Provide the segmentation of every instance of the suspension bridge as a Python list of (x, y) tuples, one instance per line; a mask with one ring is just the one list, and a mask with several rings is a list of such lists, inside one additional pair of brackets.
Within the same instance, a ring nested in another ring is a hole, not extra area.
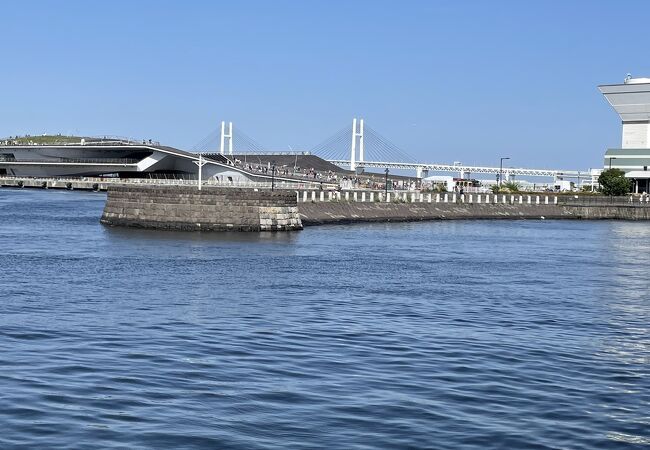
[(295, 152), (291, 151), (273, 152), (240, 129), (234, 127), (232, 122), (222, 122), (220, 128), (215, 130), (193, 147), (191, 151), (214, 157), (219, 156), (227, 158), (236, 155), (254, 154), (275, 155), (315, 155), (339, 167), (359, 172), (366, 168), (413, 170), (418, 178), (426, 177), (431, 173), (456, 173), (461, 178), (468, 179), (474, 174), (488, 174), (500, 176), (502, 180), (510, 180), (517, 176), (540, 177), (550, 177), (556, 179), (590, 179), (594, 176), (587, 170), (572, 170), (525, 168), (526, 167), (481, 166), (467, 165), (456, 162), (451, 164), (443, 163), (419, 162), (405, 151), (365, 123), (363, 119), (354, 118), (350, 126), (344, 127), (308, 151)]

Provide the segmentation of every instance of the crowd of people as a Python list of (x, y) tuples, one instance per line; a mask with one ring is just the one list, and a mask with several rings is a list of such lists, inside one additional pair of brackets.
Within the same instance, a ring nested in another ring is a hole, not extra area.
[[(352, 176), (335, 172), (331, 170), (326, 171), (319, 171), (312, 167), (308, 168), (304, 168), (297, 166), (279, 165), (273, 166), (270, 162), (262, 163), (255, 163), (234, 158), (228, 162), (236, 167), (240, 168), (252, 173), (257, 173), (267, 175), (271, 175), (275, 166), (275, 176), (279, 176), (304, 179), (309, 181), (324, 182), (338, 184), (341, 189), (365, 189), (382, 190), (386, 188), (384, 176), (378, 175), (358, 175)], [(419, 183), (413, 180), (405, 179), (392, 179), (388, 179), (389, 189), (394, 190), (415, 190), (420, 188)]]
[(338, 178), (337, 174), (331, 170), (323, 173), (318, 171), (313, 168), (302, 168), (297, 166), (291, 167), (286, 165), (278, 166), (273, 166), (269, 161), (265, 164), (257, 164), (249, 162), (243, 162), (236, 157), (232, 162), (233, 165), (253, 173), (272, 174), (274, 167), (276, 176), (296, 177), (319, 181), (336, 182)]

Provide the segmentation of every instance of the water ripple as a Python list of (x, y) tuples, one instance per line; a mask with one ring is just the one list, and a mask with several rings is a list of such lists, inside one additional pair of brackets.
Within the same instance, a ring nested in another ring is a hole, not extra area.
[(0, 293), (0, 431), (0, 448), (183, 448), (187, 449), (292, 448), (428, 448), (637, 449), (650, 447), (650, 281), (637, 256), (650, 251), (650, 231), (645, 224), (628, 222), (485, 221), (363, 225), (312, 228), (293, 235), (184, 234), (105, 229), (96, 223), (104, 202), (102, 194), (0, 190)]

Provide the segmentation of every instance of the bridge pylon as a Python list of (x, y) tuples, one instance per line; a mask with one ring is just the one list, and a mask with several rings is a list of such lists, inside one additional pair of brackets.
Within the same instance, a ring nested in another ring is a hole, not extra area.
[(227, 138), (228, 144), (228, 154), (231, 155), (233, 154), (233, 126), (232, 122), (229, 122), (228, 127), (228, 131), (226, 134), (226, 122), (222, 120), (221, 125), (220, 152), (220, 154), (225, 155), (225, 142)]
[(364, 120), (360, 119), (357, 126), (357, 120), (355, 117), (353, 120), (352, 133), (351, 151), (350, 162), (350, 167), (352, 171), (356, 170), (357, 164), (356, 154), (357, 142), (358, 140), (359, 155), (358, 162), (363, 163), (364, 161)]

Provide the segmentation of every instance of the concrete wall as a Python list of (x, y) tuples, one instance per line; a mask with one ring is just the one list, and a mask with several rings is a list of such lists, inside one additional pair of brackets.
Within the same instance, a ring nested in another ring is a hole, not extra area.
[(172, 230), (195, 231), (287, 231), (303, 229), (298, 212), (295, 191), (257, 191), (249, 189), (206, 187), (201, 191), (194, 187), (126, 186), (111, 186), (108, 190), (107, 200), (101, 222), (106, 225)]
[(650, 207), (640, 206), (583, 206), (544, 204), (472, 204), (450, 203), (386, 203), (336, 202), (310, 203), (299, 203), (300, 216), (304, 225), (311, 225), (335, 223), (372, 222), (471, 219), (610, 219), (635, 220), (650, 220)]
[(650, 124), (646, 121), (641, 122), (624, 122), (622, 128), (622, 149), (628, 149), (649, 148), (650, 140)]

